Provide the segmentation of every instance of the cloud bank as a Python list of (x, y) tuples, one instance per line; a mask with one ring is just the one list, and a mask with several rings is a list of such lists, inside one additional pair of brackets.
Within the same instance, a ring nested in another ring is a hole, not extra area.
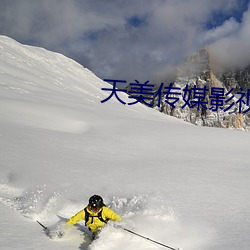
[[(250, 64), (250, 9), (243, 15), (242, 23), (238, 24), (235, 20), (231, 20), (231, 24), (228, 24), (228, 28), (232, 32), (228, 32), (224, 37), (223, 35), (221, 39), (217, 39), (210, 45), (210, 49), (214, 56), (217, 62), (225, 67), (244, 67)], [(227, 25), (226, 22), (223, 26), (225, 31)], [(213, 31), (216, 33), (220, 27)]]
[(49, 0), (39, 1), (27, 0), (17, 1), (1, 0), (0, 5), (0, 33), (14, 38), (21, 42), (44, 47), (48, 49), (60, 52), (76, 60), (96, 73), (99, 77), (132, 81), (136, 79), (144, 82), (148, 80), (152, 81), (163, 80), (171, 69), (186, 57), (201, 48), (210, 47), (212, 52), (224, 63), (239, 62), (248, 63), (250, 57), (247, 53), (250, 47), (250, 11), (247, 7), (248, 1), (240, 0), (199, 0), (153, 0), (70, 0)]

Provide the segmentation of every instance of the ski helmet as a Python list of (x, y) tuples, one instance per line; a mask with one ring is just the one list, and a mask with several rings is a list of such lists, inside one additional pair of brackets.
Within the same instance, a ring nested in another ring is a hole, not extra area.
[(98, 210), (103, 207), (104, 204), (103, 201), (102, 197), (98, 195), (95, 195), (91, 196), (89, 200), (89, 204), (90, 208), (94, 210)]

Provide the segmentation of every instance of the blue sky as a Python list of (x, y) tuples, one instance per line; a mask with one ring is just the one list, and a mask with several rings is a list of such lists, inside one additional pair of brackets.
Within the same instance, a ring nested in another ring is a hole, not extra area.
[(62, 53), (76, 60), (102, 78), (132, 81), (136, 78), (140, 81), (163, 81), (183, 59), (202, 48), (210, 48), (217, 61), (226, 64), (246, 64), (250, 63), (248, 52), (250, 48), (250, 19), (249, 0), (143, 0), (46, 0), (42, 1), (24, 0), (0, 0), (0, 34), (9, 36), (20, 42), (38, 46)]
[(246, 12), (248, 8), (249, 0), (239, 0), (235, 9), (234, 7), (231, 12), (227, 13), (228, 12), (224, 13), (222, 8), (222, 10), (217, 10), (211, 13), (211, 18), (207, 21), (206, 28), (209, 29), (215, 28), (218, 26), (222, 26), (225, 21), (233, 17), (237, 22), (241, 23), (244, 12)]

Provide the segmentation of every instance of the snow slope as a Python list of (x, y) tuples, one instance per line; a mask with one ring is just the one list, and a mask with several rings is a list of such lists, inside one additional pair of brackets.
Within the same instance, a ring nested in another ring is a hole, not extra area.
[[(67, 218), (79, 211), (87, 204), (89, 196), (96, 193), (102, 195), (107, 205), (113, 209), (123, 217), (122, 226), (172, 247), (180, 247), (186, 250), (210, 250), (214, 249), (227, 250), (248, 250), (250, 246), (249, 232), (250, 204), (249, 133), (240, 131), (197, 127), (165, 115), (139, 104), (130, 106), (121, 104), (114, 97), (105, 103), (100, 103), (110, 94), (100, 89), (111, 86), (80, 65), (62, 55), (39, 48), (22, 45), (7, 37), (0, 36), (0, 198), (1, 224), (0, 249), (79, 249), (102, 250), (106, 249), (137, 250), (163, 249), (161, 247), (109, 225), (103, 230), (98, 240), (91, 244), (89, 240), (84, 234), (85, 229), (83, 223), (68, 230), (63, 239), (49, 239), (35, 220), (39, 220), (53, 229), (60, 222), (57, 215)], [(118, 93), (122, 99), (129, 102), (125, 94)]]

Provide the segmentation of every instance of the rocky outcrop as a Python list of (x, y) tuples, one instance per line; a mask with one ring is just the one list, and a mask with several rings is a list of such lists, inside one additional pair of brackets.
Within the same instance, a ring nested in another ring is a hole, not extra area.
[[(249, 130), (250, 124), (250, 109), (247, 113), (248, 108), (246, 99), (248, 90), (250, 87), (250, 67), (243, 69), (237, 69), (220, 72), (215, 69), (211, 59), (209, 53), (206, 49), (202, 49), (197, 53), (186, 59), (186, 60), (177, 70), (177, 76), (175, 81), (169, 88), (165, 89), (165, 94), (160, 98), (165, 99), (158, 108), (162, 112), (179, 118), (197, 125), (228, 128), (241, 129)], [(175, 102), (173, 106), (171, 103), (178, 98), (178, 102)], [(158, 103), (157, 97), (154, 103)], [(244, 93), (246, 97), (242, 97)]]

